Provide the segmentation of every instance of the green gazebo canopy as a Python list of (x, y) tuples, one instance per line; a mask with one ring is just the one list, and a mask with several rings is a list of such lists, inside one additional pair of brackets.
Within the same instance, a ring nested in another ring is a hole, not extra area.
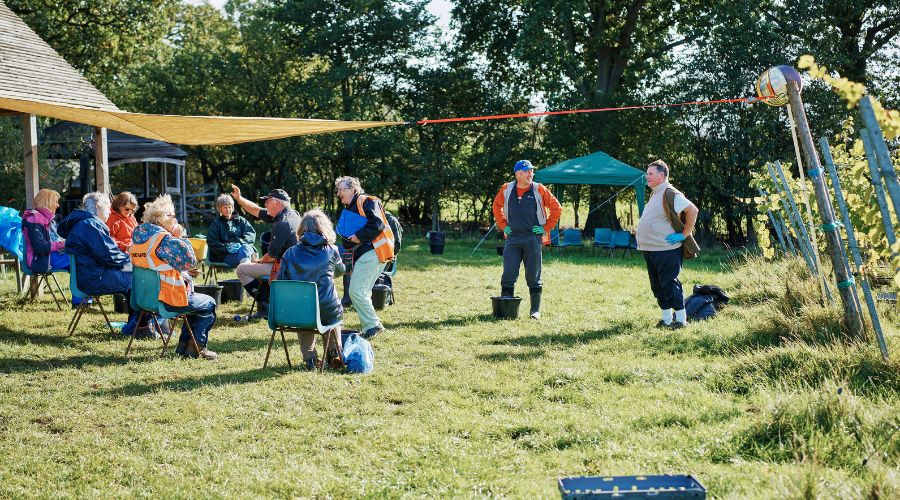
[(618, 185), (625, 186), (634, 185), (639, 213), (643, 211), (645, 203), (644, 195), (645, 173), (618, 160), (601, 151), (597, 151), (589, 155), (563, 161), (543, 169), (537, 170), (534, 179), (542, 184), (571, 185)]

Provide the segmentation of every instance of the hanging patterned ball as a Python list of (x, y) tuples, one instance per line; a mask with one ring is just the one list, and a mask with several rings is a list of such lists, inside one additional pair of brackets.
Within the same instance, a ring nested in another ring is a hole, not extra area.
[(800, 75), (793, 67), (785, 65), (781, 65), (769, 69), (761, 74), (757, 82), (756, 88), (758, 96), (764, 103), (773, 106), (782, 106), (788, 102), (787, 86), (788, 82), (796, 82), (799, 91), (802, 91), (802, 81)]

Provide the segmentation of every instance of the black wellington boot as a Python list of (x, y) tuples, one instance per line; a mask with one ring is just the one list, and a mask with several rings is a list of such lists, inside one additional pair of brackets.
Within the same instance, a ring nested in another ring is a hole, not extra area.
[(504, 297), (514, 297), (514, 288), (501, 287), (501, 296)]
[(542, 290), (540, 289), (530, 290), (530, 317), (533, 319), (540, 319), (541, 314), (540, 311), (541, 298)]

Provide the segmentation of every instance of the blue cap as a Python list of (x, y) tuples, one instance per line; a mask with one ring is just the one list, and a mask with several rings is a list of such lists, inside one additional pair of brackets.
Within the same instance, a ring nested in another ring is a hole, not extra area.
[(515, 164), (514, 169), (514, 173), (520, 171), (531, 170), (535, 168), (529, 160), (520, 160)]

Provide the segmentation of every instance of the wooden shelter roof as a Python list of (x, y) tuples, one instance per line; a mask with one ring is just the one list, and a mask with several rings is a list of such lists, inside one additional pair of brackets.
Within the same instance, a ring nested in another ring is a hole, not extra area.
[(0, 97), (31, 101), (64, 104), (101, 110), (120, 111), (117, 107), (70, 65), (51, 47), (36, 34), (0, 0)]

